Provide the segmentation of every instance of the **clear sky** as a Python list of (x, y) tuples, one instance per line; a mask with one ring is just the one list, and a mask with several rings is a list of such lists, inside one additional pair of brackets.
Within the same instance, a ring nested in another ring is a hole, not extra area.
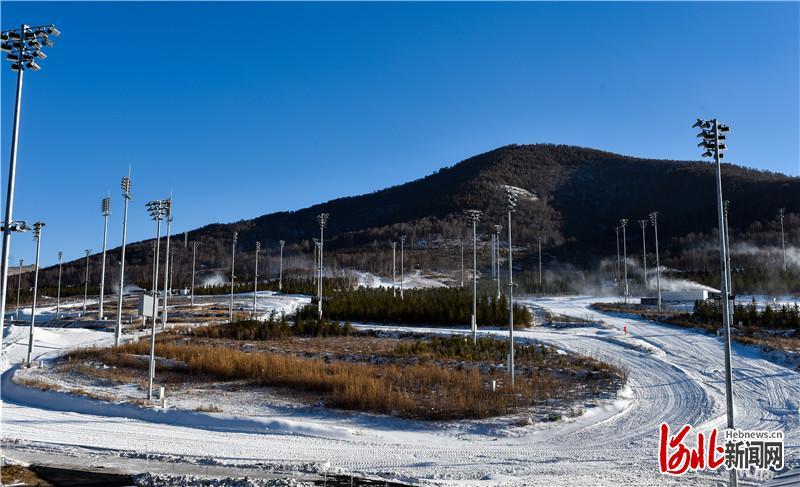
[[(102, 248), (101, 197), (112, 195), (109, 247), (121, 243), (120, 178), (133, 168), (133, 192), (128, 240), (148, 239), (155, 231), (142, 206), (147, 200), (175, 194), (175, 231), (299, 208), (336, 197), (367, 192), (414, 179), (471, 156), (510, 143), (567, 143), (653, 158), (698, 159), (691, 122), (695, 116), (718, 117), (733, 126), (727, 157), (733, 162), (796, 176), (800, 173), (798, 96), (800, 3), (198, 3), (22, 3), (2, 1), (2, 27), (55, 23), (63, 33), (38, 72), (26, 72), (14, 219), (44, 220), (43, 264), (54, 264), (58, 249), (69, 259), (78, 258), (84, 248)], [(4, 201), (16, 75), (2, 62), (2, 188)], [(32, 262), (34, 246), (30, 235), (15, 236), (10, 257)]]

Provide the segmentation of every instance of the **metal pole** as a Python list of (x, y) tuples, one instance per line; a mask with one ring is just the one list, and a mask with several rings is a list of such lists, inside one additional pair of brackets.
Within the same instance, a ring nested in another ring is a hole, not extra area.
[(616, 240), (617, 258), (617, 283), (622, 279), (621, 272), (621, 257), (620, 248), (619, 233), (620, 227), (615, 227)]
[(157, 279), (158, 273), (160, 246), (161, 213), (156, 215), (157, 227), (157, 235), (155, 249), (154, 269), (153, 290), (153, 299), (152, 318), (150, 352), (149, 374), (148, 383), (148, 394), (147, 399), (152, 401), (153, 395), (153, 382), (155, 371), (155, 346), (156, 324), (156, 318), (158, 310), (157, 304), (158, 290), (158, 281)]
[(106, 256), (107, 240), (108, 218), (110, 211), (110, 198), (107, 197), (102, 200), (102, 207), (104, 220), (103, 241), (102, 259), (101, 268), (101, 277), (99, 301), (98, 319), (103, 320), (104, 318), (104, 288), (105, 278)]
[(20, 258), (18, 269), (18, 276), (17, 297), (16, 301), (15, 320), (19, 320), (20, 299), (21, 283), (22, 268), (23, 266), (24, 260)]
[(461, 267), (461, 287), (464, 287), (464, 276), (465, 272), (464, 267), (464, 246), (463, 239), (460, 239)]
[(127, 219), (128, 213), (128, 205), (131, 198), (130, 193), (130, 171), (128, 176), (122, 178), (122, 185), (124, 203), (123, 218), (122, 245), (121, 251), (120, 274), (119, 286), (118, 305), (117, 321), (115, 329), (115, 345), (119, 345), (121, 335), (122, 323), (122, 313), (124, 289), (124, 274), (125, 268), (126, 246)]
[[(11, 145), (6, 203), (3, 234), (1, 265), (0, 288), (0, 331), (4, 329), (6, 305), (8, 272), (9, 266), (8, 262), (10, 254), (12, 214), (14, 199), (16, 169), (19, 129), (21, 110), (21, 99), (23, 84), (23, 73), (24, 65), (20, 59), (19, 65), (16, 90), (15, 106), (12, 130)], [(2, 347), (2, 333), (0, 332), (0, 347)], [(24, 33), (27, 26), (22, 24), (22, 32)], [(19, 42), (25, 42), (24, 38)]]
[(502, 229), (502, 225), (494, 225), (495, 237), (496, 244), (495, 247), (495, 251), (496, 253), (495, 258), (496, 272), (495, 270), (496, 286), (497, 287), (496, 294), (496, 299), (499, 300), (501, 296), (500, 273), (501, 275), (500, 260), (500, 250), (501, 244), (500, 233)]
[(544, 292), (541, 288), (543, 284), (542, 261), (542, 253), (541, 236), (538, 236), (538, 253), (539, 275), (539, 280), (540, 292)]
[(784, 224), (785, 208), (780, 208), (779, 211), (780, 222), (781, 232), (781, 236), (783, 259), (783, 270), (785, 273), (787, 269), (786, 252), (785, 239), (784, 228)]
[(477, 217), (473, 221), (473, 286), (472, 321), (472, 330), (473, 344), (477, 344), (477, 244), (476, 231)]
[(623, 254), (624, 286), (624, 302), (628, 304), (629, 296), (629, 288), (627, 270), (627, 256), (626, 233), (626, 228), (628, 221), (627, 219), (622, 219), (620, 223), (623, 231)]
[(170, 237), (172, 217), (172, 196), (170, 196), (166, 203), (166, 215), (165, 215), (167, 224), (166, 245), (165, 253), (164, 286), (164, 293), (162, 313), (162, 329), (166, 329), (168, 318), (167, 314), (168, 298), (170, 292), (169, 281), (168, 279), (171, 266), (170, 263)]
[(642, 230), (642, 238), (643, 252), (642, 256), (643, 258), (643, 282), (646, 290), (648, 287), (647, 269), (646, 250), (646, 232), (647, 220), (639, 220), (640, 225)]
[(657, 298), (657, 308), (660, 312), (662, 309), (662, 302), (660, 282), (660, 263), (659, 252), (658, 235), (657, 212), (652, 212), (650, 215), (652, 223), (654, 227), (655, 248), (656, 268)]
[(323, 259), (324, 251), (324, 222), (320, 226), (320, 235), (319, 258), (320, 262), (319, 269), (319, 297), (318, 301), (319, 319), (321, 320), (323, 311), (322, 307), (323, 291), (323, 275), (324, 263)]
[(87, 310), (88, 287), (89, 271), (89, 257), (92, 250), (88, 249), (84, 251), (86, 255), (85, 258), (86, 262), (85, 279), (85, 289), (83, 305), (83, 314), (85, 314)]
[(62, 262), (63, 252), (59, 250), (58, 255), (59, 271), (58, 275), (57, 296), (57, 303), (56, 318), (58, 319), (60, 315), (60, 292), (61, 288), (62, 270)]
[(512, 389), (515, 387), (514, 357), (514, 333), (513, 302), (513, 267), (512, 260), (513, 256), (512, 239), (512, 229), (511, 222), (512, 206), (509, 204), (508, 217), (508, 246), (509, 252), (508, 257), (509, 281), (508, 285), (509, 289), (508, 297), (509, 295), (509, 372), (510, 382)]
[[(727, 428), (734, 429), (734, 417), (732, 375), (731, 352), (731, 338), (730, 334), (731, 320), (729, 304), (729, 291), (727, 275), (726, 238), (723, 210), (723, 201), (721, 175), (721, 165), (719, 131), (719, 124), (717, 119), (712, 119), (712, 127), (714, 131), (715, 157), (717, 167), (716, 190), (717, 194), (718, 220), (720, 243), (720, 252), (723, 322), (725, 330), (725, 342), (724, 346), (725, 360), (726, 403), (727, 409)], [(737, 483), (736, 471), (731, 469), (730, 474), (731, 483), (734, 487)]]
[(279, 241), (280, 247), (279, 269), (279, 291), (282, 291), (282, 270), (283, 256), (283, 252), (285, 243), (284, 239)]
[[(727, 272), (729, 296), (733, 296), (732, 268), (731, 264), (730, 241), (730, 237), (728, 215), (730, 202), (726, 199), (723, 203), (723, 214), (725, 226), (725, 241), (727, 265)], [(732, 318), (734, 315), (734, 299), (729, 299), (729, 312)]]
[(34, 238), (36, 241), (36, 253), (34, 275), (34, 281), (32, 303), (30, 328), (29, 329), (29, 338), (26, 363), (28, 368), (31, 366), (32, 353), (33, 349), (34, 332), (36, 311), (37, 302), (38, 286), (39, 261), (40, 255), (41, 229), (45, 225), (38, 221), (34, 226)]
[(260, 242), (256, 242), (255, 263), (254, 287), (253, 300), (253, 318), (255, 319), (256, 315), (257, 303), (258, 281), (258, 256), (260, 252)]
[(196, 249), (198, 244), (195, 240), (191, 243), (192, 249), (192, 267), (191, 290), (191, 307), (194, 307), (195, 287), (195, 276), (196, 254)]
[(235, 271), (235, 254), (236, 246), (238, 238), (238, 232), (233, 232), (232, 252), (231, 275), (231, 283), (229, 313), (229, 322), (233, 323), (233, 305), (234, 293)]
[(494, 278), (496, 269), (495, 266), (495, 259), (496, 255), (495, 251), (496, 245), (496, 237), (493, 233), (491, 236), (491, 256), (490, 260), (491, 266), (491, 277)]
[(404, 299), (404, 243), (406, 238), (405, 234), (400, 237), (401, 245), (401, 273), (400, 288), (400, 292), (401, 300)]
[(174, 288), (174, 275), (175, 263), (174, 261), (176, 252), (176, 248), (174, 246), (170, 251), (170, 257), (169, 284), (169, 288), (171, 293)]

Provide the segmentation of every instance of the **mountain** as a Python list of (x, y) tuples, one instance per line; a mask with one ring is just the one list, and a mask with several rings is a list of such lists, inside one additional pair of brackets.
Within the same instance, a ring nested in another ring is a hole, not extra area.
[[(537, 194), (538, 201), (521, 201), (513, 218), (514, 244), (529, 248), (542, 236), (548, 259), (587, 267), (599, 256), (616, 255), (615, 230), (620, 218), (629, 218), (628, 244), (631, 255), (641, 248), (641, 230), (636, 220), (646, 219), (649, 212), (659, 210), (659, 233), (662, 256), (679, 260), (688, 236), (709, 235), (717, 225), (715, 182), (716, 168), (714, 163), (644, 159), (574, 146), (538, 144), (505, 146), (465, 160), (420, 179), (367, 194), (336, 199), (296, 211), (267, 214), (254, 219), (225, 224), (215, 223), (189, 232), (188, 241), (199, 241), (198, 268), (223, 269), (230, 264), (231, 232), (239, 232), (239, 263), (245, 267), (258, 240), (271, 256), (265, 260), (268, 271), (277, 269), (274, 257), (279, 239), (287, 241), (286, 255), (312, 255), (310, 239), (320, 234), (315, 215), (324, 212), (331, 214), (326, 230), (326, 257), (341, 265), (365, 266), (386, 271), (386, 262), (374, 266), (374, 255), (386, 256), (389, 240), (396, 240), (401, 233), (408, 234), (407, 250), (418, 255), (417, 264), (445, 270), (454, 268), (453, 252), (459, 238), (468, 235), (463, 213), (467, 208), (485, 211), (478, 230), (487, 238), (493, 224), (506, 224), (504, 185), (511, 185)], [(725, 199), (730, 200), (730, 223), (735, 240), (737, 233), (753, 232), (775, 236), (777, 208), (787, 208), (787, 222), (800, 223), (800, 178), (723, 163), (723, 188)], [(145, 284), (150, 280), (151, 243), (141, 242), (128, 245), (127, 269), (132, 280)], [(179, 237), (180, 262), (175, 267), (181, 281), (189, 271), (188, 251)], [(82, 259), (65, 265), (65, 278), (82, 282)], [(50, 284), (55, 275), (52, 268), (44, 272), (43, 280)], [(118, 261), (118, 249), (109, 250), (109, 263)], [(793, 229), (789, 240), (797, 242), (798, 231)], [(99, 266), (98, 258), (93, 258), (92, 271)]]

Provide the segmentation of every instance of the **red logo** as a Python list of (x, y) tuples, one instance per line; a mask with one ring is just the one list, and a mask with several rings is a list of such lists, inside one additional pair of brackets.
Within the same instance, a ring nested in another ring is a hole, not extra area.
[(692, 430), (692, 426), (686, 424), (674, 435), (670, 435), (670, 428), (666, 423), (662, 423), (660, 427), (659, 458), (659, 468), (661, 473), (680, 476), (690, 469), (694, 471), (706, 469), (717, 469), (724, 461), (724, 456), (719, 456), (725, 452), (724, 447), (716, 445), (717, 429), (712, 430), (707, 442), (704, 433), (696, 433), (696, 446), (692, 448), (687, 447), (684, 443)]

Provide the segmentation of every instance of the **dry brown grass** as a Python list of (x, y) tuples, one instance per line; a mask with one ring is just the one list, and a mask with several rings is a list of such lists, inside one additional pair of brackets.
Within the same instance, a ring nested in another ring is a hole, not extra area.
[[(581, 378), (559, 376), (540, 369), (517, 376), (516, 390), (512, 393), (504, 383), (502, 375), (494, 371), (481, 372), (475, 367), (464, 369), (432, 364), (394, 364), (388, 365), (358, 364), (266, 352), (250, 352), (207, 344), (172, 343), (161, 341), (156, 348), (159, 356), (182, 361), (188, 366), (185, 370), (171, 372), (205, 380), (246, 380), (255, 384), (279, 387), (322, 396), (327, 406), (345, 409), (361, 410), (412, 418), (434, 419), (482, 418), (511, 413), (519, 406), (528, 406), (542, 400), (568, 396), (570, 389), (583, 382)], [(69, 354), (69, 360), (97, 360), (112, 366), (140, 369), (146, 368), (148, 363), (130, 359), (130, 354), (148, 354), (150, 349), (147, 340), (108, 349), (85, 349)], [(498, 391), (491, 391), (490, 380), (498, 380)]]

